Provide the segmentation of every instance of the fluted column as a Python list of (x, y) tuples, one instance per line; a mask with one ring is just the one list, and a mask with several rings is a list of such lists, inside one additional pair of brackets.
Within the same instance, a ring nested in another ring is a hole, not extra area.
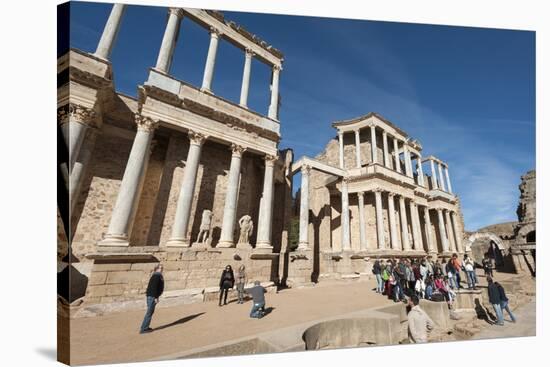
[(415, 202), (414, 209), (414, 214), (416, 223), (417, 231), (418, 242), (418, 246), (415, 247), (415, 249), (420, 251), (424, 251), (424, 244), (422, 234), (422, 229), (420, 220), (419, 209), (418, 205)]
[(300, 211), (299, 234), (299, 241), (298, 250), (307, 250), (309, 245), (308, 238), (309, 214), (309, 178), (311, 167), (304, 165), (301, 168), (301, 176), (300, 199)]
[(384, 129), (383, 133), (382, 138), (383, 136), (383, 143), (384, 161), (384, 165), (388, 168), (392, 167), (391, 166), (389, 153), (388, 148), (387, 133)]
[(443, 169), (445, 169), (445, 173), (447, 184), (447, 186), (449, 193), (453, 193), (451, 184), (448, 171), (448, 167), (447, 166)]
[(254, 54), (251, 50), (247, 48), (245, 52), (245, 59), (242, 82), (240, 98), (240, 105), (247, 108), (247, 102), (248, 98), (249, 88), (251, 69), (252, 58)]
[(401, 227), (402, 234), (401, 232), (402, 242), (402, 249), (405, 251), (411, 250), (410, 249), (409, 235), (408, 228), (408, 222), (407, 218), (405, 202), (405, 198), (401, 195), (399, 198), (400, 211)]
[[(217, 247), (234, 247), (234, 231), (236, 219), (236, 213), (238, 201), (238, 196), (242, 155), (246, 148), (235, 144), (231, 144), (231, 149), (232, 153), (225, 201), (220, 239)], [(270, 205), (267, 200), (263, 200), (263, 207), (269, 207)]]
[(202, 134), (190, 131), (188, 135), (190, 140), (189, 148), (186, 161), (180, 190), (177, 203), (175, 216), (170, 239), (167, 243), (167, 246), (174, 247), (189, 247), (190, 241), (187, 233), (192, 204), (196, 183), (196, 177), (199, 165), (202, 147), (206, 137)]
[(88, 166), (91, 159), (92, 153), (94, 147), (97, 134), (95, 129), (90, 129), (81, 147), (79, 157), (75, 162), (69, 178), (69, 193), (70, 211), (72, 214), (78, 201), (83, 180)]
[(448, 210), (445, 209), (444, 212), (447, 230), (450, 246), (451, 251), (456, 252), (458, 252), (456, 243), (455, 238), (454, 232), (452, 227), (450, 215)]
[(396, 170), (397, 172), (401, 173), (401, 167), (399, 155), (399, 151), (397, 138), (394, 137), (393, 140), (394, 151), (394, 155)]
[(437, 164), (438, 166), (438, 170), (440, 181), (440, 189), (443, 191), (447, 191), (446, 188), (444, 177), (443, 178), (441, 163), (438, 162)]
[(383, 219), (382, 196), (382, 190), (376, 189), (374, 190), (375, 198), (375, 203), (376, 221), (377, 233), (378, 245), (378, 249), (382, 250), (385, 249), (384, 223)]
[(342, 181), (342, 216), (341, 214), (342, 220), (341, 222), (342, 226), (342, 248), (344, 251), (351, 250), (350, 233), (349, 205), (349, 200), (347, 183), (347, 179), (345, 177)]
[(431, 158), (430, 160), (431, 171), (432, 177), (432, 183), (433, 189), (437, 189), (439, 188), (438, 183), (434, 162)]
[(258, 221), (257, 248), (272, 248), (271, 237), (273, 205), (274, 173), (274, 165), (277, 159), (277, 156), (266, 155), (264, 159), (265, 162), (264, 179), (261, 210)]
[(345, 168), (344, 165), (344, 151), (343, 136), (343, 132), (341, 131), (338, 132), (339, 144), (339, 165), (341, 169)]
[(110, 58), (111, 52), (118, 33), (123, 15), (126, 8), (126, 4), (113, 4), (111, 12), (103, 30), (103, 32), (94, 55), (100, 58), (107, 60)]
[(411, 160), (410, 153), (410, 152), (406, 143), (405, 143), (403, 147), (404, 151), (405, 169), (406, 175), (410, 177), (413, 177)]
[(359, 130), (355, 130), (355, 138), (356, 156), (356, 164), (357, 168), (361, 168), (361, 160), (360, 141), (360, 132)]
[(388, 216), (390, 228), (390, 232), (391, 248), (395, 250), (395, 249), (399, 249), (399, 246), (396, 226), (395, 209), (394, 202), (395, 194), (390, 192), (389, 194), (388, 192)]
[(58, 110), (57, 115), (65, 143), (69, 152), (69, 171), (70, 173), (78, 156), (87, 131), (90, 128), (94, 128), (97, 126), (96, 119), (96, 112), (91, 108), (84, 107), (76, 104), (71, 103), (64, 106)]
[(219, 31), (214, 28), (210, 28), (210, 42), (203, 76), (203, 80), (201, 90), (207, 92), (211, 92), (212, 81), (214, 73), (216, 58), (219, 36)]
[(434, 245), (434, 242), (431, 229), (431, 220), (428, 206), (424, 206), (424, 219), (425, 225), (426, 237), (428, 244), (428, 252), (432, 253), (437, 252), (437, 251)]
[(155, 69), (167, 73), (169, 73), (173, 57), (173, 55), (179, 32), (181, 20), (183, 17), (183, 10), (180, 8), (170, 8), (168, 20), (164, 35), (162, 41)]
[(358, 204), (360, 233), (360, 248), (361, 250), (365, 250), (367, 249), (366, 226), (365, 218), (364, 199), (364, 192), (359, 192), (357, 193), (358, 199)]
[(456, 219), (456, 213), (453, 211), (450, 212), (452, 229), (454, 236), (457, 249), (457, 252), (461, 253), (465, 252), (464, 251), (462, 244), (462, 239), (457, 230)]
[(377, 150), (376, 133), (375, 126), (373, 125), (370, 126), (371, 138), (371, 150), (372, 162), (375, 163), (377, 162)]
[(418, 184), (421, 186), (425, 186), (423, 170), (422, 165), (422, 160), (421, 156), (418, 156), (416, 162), (417, 160), (417, 166), (418, 180)]
[(146, 117), (139, 115), (135, 115), (137, 130), (120, 187), (107, 232), (102, 240), (97, 244), (101, 246), (128, 246), (130, 232), (134, 215), (139, 199), (142, 180), (145, 174), (147, 163), (149, 157), (152, 138), (158, 122)]
[(417, 216), (417, 212), (416, 205), (412, 199), (410, 202), (409, 200), (409, 207), (411, 219), (411, 223), (413, 238), (413, 246), (412, 246), (414, 250), (421, 250), (419, 236), (420, 235), (419, 230), (419, 225)]
[(449, 243), (447, 238), (446, 233), (443, 215), (442, 213), (442, 209), (438, 208), (437, 210), (436, 208), (438, 215), (438, 224), (439, 228), (440, 236), (442, 243), (443, 252), (449, 252)]
[(279, 76), (281, 68), (275, 65), (273, 67), (272, 75), (271, 98), (270, 106), (269, 108), (268, 117), (277, 120), (278, 118), (278, 106), (279, 84)]

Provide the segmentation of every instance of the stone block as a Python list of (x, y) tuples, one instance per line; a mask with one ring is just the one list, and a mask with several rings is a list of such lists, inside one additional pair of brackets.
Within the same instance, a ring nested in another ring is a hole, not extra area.
[(143, 271), (114, 271), (107, 274), (106, 284), (125, 284), (134, 281), (142, 281), (143, 275)]
[(108, 272), (93, 272), (90, 277), (88, 283), (88, 285), (96, 285), (105, 284), (107, 277)]
[(99, 272), (118, 271), (123, 271), (130, 270), (132, 264), (128, 263), (111, 263), (107, 264), (94, 264), (93, 269), (94, 272)]
[(125, 287), (121, 284), (107, 284), (105, 285), (98, 285), (89, 287), (89, 295), (92, 297), (119, 296), (124, 292)]

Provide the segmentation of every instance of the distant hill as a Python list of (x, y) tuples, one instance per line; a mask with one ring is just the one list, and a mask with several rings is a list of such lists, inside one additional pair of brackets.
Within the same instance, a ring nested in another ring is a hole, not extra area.
[(508, 222), (495, 224), (494, 224), (478, 229), (478, 232), (491, 232), (504, 239), (514, 237), (514, 228), (518, 223), (517, 221)]

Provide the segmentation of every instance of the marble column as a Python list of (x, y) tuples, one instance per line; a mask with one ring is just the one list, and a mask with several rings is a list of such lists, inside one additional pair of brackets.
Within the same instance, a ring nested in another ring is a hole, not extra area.
[(399, 246), (396, 226), (395, 209), (394, 201), (395, 197), (395, 194), (390, 192), (388, 195), (388, 217), (390, 228), (390, 232), (391, 248), (395, 250), (400, 248)]
[(341, 131), (338, 132), (339, 144), (339, 164), (340, 168), (344, 169), (344, 151), (343, 136), (343, 132)]
[(201, 90), (207, 92), (211, 92), (212, 82), (214, 73), (216, 58), (219, 36), (220, 32), (214, 28), (210, 28), (210, 42), (204, 71), (202, 85)]
[[(238, 200), (238, 196), (240, 179), (242, 155), (246, 148), (235, 144), (231, 144), (231, 149), (232, 153), (230, 167), (228, 177), (228, 181), (225, 199), (221, 233), (219, 242), (217, 247), (234, 247), (234, 231), (236, 220), (236, 215)], [(271, 206), (264, 197), (262, 206), (265, 208)]]
[(412, 165), (411, 161), (410, 152), (406, 143), (403, 147), (404, 151), (405, 168), (406, 176), (413, 177), (412, 169)]
[(175, 47), (179, 32), (181, 20), (183, 17), (183, 10), (180, 8), (170, 8), (168, 20), (164, 35), (162, 41), (161, 46), (157, 60), (155, 69), (165, 73), (169, 73)]
[(445, 221), (449, 240), (450, 248), (451, 251), (456, 252), (458, 251), (455, 239), (454, 232), (452, 227), (450, 215), (448, 210), (445, 209), (443, 212), (444, 212)]
[(432, 185), (432, 189), (438, 189), (438, 183), (434, 162), (431, 158), (430, 160), (431, 172)]
[(189, 148), (186, 161), (180, 190), (177, 203), (175, 216), (170, 239), (169, 239), (166, 246), (175, 247), (190, 247), (190, 239), (187, 232), (196, 183), (196, 177), (199, 165), (202, 147), (206, 137), (199, 133), (189, 131), (188, 135), (190, 140)]
[(264, 159), (265, 162), (264, 179), (261, 210), (258, 220), (258, 226), (257, 243), (256, 248), (272, 248), (271, 239), (273, 204), (274, 176), (274, 165), (277, 159), (277, 156), (266, 155)]
[(425, 227), (426, 237), (428, 244), (428, 252), (432, 253), (437, 252), (437, 251), (434, 245), (434, 242), (432, 234), (431, 224), (431, 220), (428, 206), (424, 206), (424, 217)]
[(342, 227), (342, 248), (345, 252), (351, 250), (350, 233), (349, 205), (348, 184), (347, 179), (344, 178), (342, 181), (342, 191), (341, 195), (342, 203), (341, 223)]
[(408, 251), (411, 249), (410, 246), (408, 228), (408, 222), (407, 218), (405, 202), (405, 198), (401, 195), (399, 198), (400, 211), (401, 227), (402, 234), (401, 232), (402, 242), (402, 250), (404, 251)]
[(361, 160), (360, 141), (360, 130), (356, 130), (354, 131), (355, 135), (355, 139), (356, 153), (356, 164), (357, 168), (361, 168)]
[(371, 138), (371, 151), (372, 163), (376, 163), (377, 161), (377, 150), (376, 133), (375, 126), (373, 125), (370, 126)]
[(412, 199), (410, 202), (409, 200), (409, 208), (411, 220), (411, 225), (413, 237), (413, 244), (412, 248), (415, 250), (421, 250), (419, 236), (420, 235), (419, 230), (419, 225), (417, 215), (416, 217), (415, 212), (417, 213), (416, 205)]
[(441, 163), (438, 163), (438, 170), (440, 181), (440, 189), (443, 191), (447, 191), (446, 188), (445, 181), (442, 172), (442, 168)]
[(399, 155), (399, 151), (397, 138), (394, 137), (393, 140), (394, 151), (394, 155), (396, 170), (397, 172), (401, 173), (401, 167)]
[(422, 233), (422, 228), (420, 218), (419, 210), (419, 206), (415, 203), (414, 208), (414, 214), (417, 228), (418, 246), (416, 246), (416, 250), (423, 251), (424, 251), (424, 243)]
[(448, 171), (448, 167), (446, 165), (444, 169), (445, 170), (445, 174), (446, 178), (447, 186), (449, 193), (453, 193), (452, 188)]
[(447, 238), (446, 233), (443, 215), (442, 213), (442, 209), (437, 209), (438, 218), (438, 222), (440, 237), (442, 242), (442, 246), (443, 252), (449, 252), (449, 243)]
[(69, 178), (69, 191), (70, 213), (73, 213), (80, 194), (82, 182), (85, 176), (86, 170), (92, 157), (92, 153), (97, 135), (96, 129), (90, 129), (86, 135), (85, 139), (82, 144), (78, 158), (75, 162)]
[(272, 70), (272, 77), (271, 96), (271, 100), (268, 115), (269, 118), (276, 120), (278, 119), (278, 108), (279, 86), (279, 76), (281, 68), (278, 66), (274, 65)]
[(254, 55), (251, 50), (247, 48), (245, 52), (245, 60), (243, 74), (242, 84), (241, 89), (240, 100), (239, 104), (243, 107), (247, 107), (247, 102), (248, 98), (249, 88), (251, 69), (252, 58)]
[(299, 241), (298, 250), (307, 250), (309, 245), (308, 238), (309, 214), (309, 178), (311, 167), (304, 165), (301, 168), (301, 177), (300, 200), (300, 210), (299, 233)]
[(135, 115), (137, 130), (119, 190), (116, 202), (112, 214), (107, 232), (103, 240), (98, 243), (99, 246), (128, 246), (131, 227), (133, 218), (139, 199), (142, 180), (145, 174), (147, 163), (149, 157), (152, 138), (155, 130), (159, 122), (140, 115)]
[(461, 253), (465, 252), (464, 251), (462, 244), (462, 238), (459, 234), (456, 223), (456, 213), (453, 211), (450, 212), (452, 229), (454, 236), (457, 249), (457, 252)]
[(71, 103), (58, 110), (58, 122), (60, 125), (64, 140), (69, 153), (68, 171), (71, 172), (80, 150), (85, 136), (88, 129), (96, 127), (96, 114), (93, 109)]
[(360, 244), (360, 249), (363, 250), (367, 250), (366, 226), (365, 216), (364, 201), (364, 192), (357, 192), (358, 202), (359, 222)]
[(390, 168), (391, 168), (391, 164), (390, 162), (391, 158), (390, 158), (388, 149), (387, 132), (384, 130), (382, 135), (383, 139), (383, 145), (384, 159), (384, 163), (385, 167)]
[(113, 4), (113, 6), (110, 14), (95, 52), (94, 55), (102, 59), (107, 60), (109, 59), (118, 33), (123, 15), (126, 8), (126, 4)]
[(419, 185), (424, 187), (425, 186), (423, 170), (422, 165), (422, 160), (421, 156), (418, 156), (416, 162), (417, 160), (417, 167), (418, 179), (418, 183)]
[(376, 221), (377, 233), (378, 245), (378, 249), (382, 250), (385, 249), (384, 223), (383, 218), (382, 195), (382, 190), (376, 189), (374, 190), (375, 198), (375, 203)]

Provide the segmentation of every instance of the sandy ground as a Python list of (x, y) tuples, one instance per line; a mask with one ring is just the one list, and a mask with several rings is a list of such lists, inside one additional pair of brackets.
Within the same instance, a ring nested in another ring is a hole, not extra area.
[(513, 337), (532, 336), (536, 336), (536, 301), (533, 300), (513, 311), (514, 315), (517, 319), (517, 323), (512, 323), (508, 314), (504, 311), (504, 316), (505, 322), (504, 326), (492, 325), (487, 326), (480, 332), (474, 335), (471, 339), (503, 338)]

